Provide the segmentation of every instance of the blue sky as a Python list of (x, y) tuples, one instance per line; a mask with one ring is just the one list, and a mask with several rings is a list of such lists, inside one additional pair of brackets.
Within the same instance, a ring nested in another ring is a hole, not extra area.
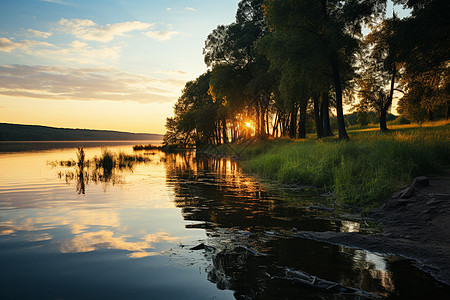
[(67, 127), (121, 130), (136, 132), (164, 132), (165, 118), (172, 115), (172, 108), (186, 81), (194, 79), (206, 70), (203, 60), (202, 49), (207, 35), (220, 24), (228, 24), (234, 21), (238, 0), (188, 0), (158, 1), (126, 0), (0, 0), (0, 121), (5, 122)]
[[(186, 81), (194, 79), (207, 70), (203, 60), (202, 49), (207, 35), (220, 24), (233, 23), (239, 0), (173, 0), (169, 1), (137, 0), (0, 0), (0, 122), (44, 125), (57, 127), (103, 129), (137, 132), (165, 133), (165, 119), (173, 114), (173, 105), (180, 95)], [(392, 15), (392, 10), (388, 8), (388, 15)]]

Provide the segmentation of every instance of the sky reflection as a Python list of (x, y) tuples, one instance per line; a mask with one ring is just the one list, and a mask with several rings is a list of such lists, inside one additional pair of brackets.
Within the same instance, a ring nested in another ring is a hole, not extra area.
[[(115, 182), (111, 180), (84, 180), (84, 193), (79, 193), (79, 169), (76, 165), (64, 166), (48, 163), (76, 158), (76, 149), (60, 149), (29, 153), (0, 154), (0, 169), (9, 171), (0, 173), (0, 261), (9, 277), (0, 276), (0, 287), (12, 295), (24, 280), (24, 274), (30, 274), (29, 284), (41, 280), (44, 287), (63, 279), (56, 297), (49, 296), (40, 288), (42, 299), (70, 298), (77, 293), (78, 287), (66, 285), (89, 277), (90, 283), (81, 284), (85, 290), (103, 297), (111, 292), (111, 286), (118, 290), (110, 298), (123, 298), (130, 289), (140, 291), (137, 298), (145, 298), (150, 294), (183, 297), (187, 299), (211, 298), (226, 299), (243, 296), (276, 299), (280, 295), (288, 298), (299, 294), (312, 297), (325, 297), (328, 292), (293, 284), (284, 278), (283, 269), (288, 268), (304, 272), (349, 287), (384, 296), (389, 296), (398, 292), (400, 279), (410, 274), (408, 265), (400, 267), (397, 259), (364, 251), (329, 245), (299, 238), (298, 231), (339, 231), (358, 232), (363, 225), (356, 221), (336, 219), (332, 214), (309, 209), (316, 200), (297, 191), (270, 192), (258, 181), (242, 172), (236, 163), (228, 159), (213, 159), (197, 156), (192, 152), (166, 155), (162, 153), (136, 153), (150, 157), (148, 161), (134, 164), (132, 168), (114, 169), (123, 180)], [(86, 160), (101, 155), (101, 147), (86, 148)], [(109, 150), (133, 154), (131, 147), (118, 146)], [(111, 279), (105, 287), (92, 290), (90, 286), (102, 283), (102, 277)], [(57, 176), (61, 172), (72, 172), (74, 176), (67, 177)], [(429, 287), (429, 279), (419, 278)], [(296, 199), (294, 207), (290, 205), (292, 197)], [(82, 168), (91, 176), (93, 170)], [(28, 293), (21, 298), (31, 298)], [(416, 287), (424, 289), (424, 283)]]

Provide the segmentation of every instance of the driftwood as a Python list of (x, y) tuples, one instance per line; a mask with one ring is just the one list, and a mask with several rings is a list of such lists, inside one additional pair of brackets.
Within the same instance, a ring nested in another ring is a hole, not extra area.
[(275, 276), (271, 278), (275, 278), (294, 282), (310, 286), (314, 288), (322, 289), (328, 291), (332, 293), (349, 294), (362, 296), (368, 298), (377, 299), (382, 298), (375, 294), (366, 292), (355, 288), (346, 287), (338, 283), (319, 278), (319, 277), (311, 275), (306, 272), (295, 270), (288, 268), (284, 268), (285, 276), (279, 277)]

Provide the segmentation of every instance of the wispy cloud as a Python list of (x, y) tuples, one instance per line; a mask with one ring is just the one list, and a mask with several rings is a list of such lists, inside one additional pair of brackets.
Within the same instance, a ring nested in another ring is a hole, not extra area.
[(133, 101), (141, 103), (152, 103), (171, 102), (176, 98), (178, 91), (184, 86), (184, 81), (171, 79), (156, 79), (140, 75), (121, 72), (120, 70), (109, 68), (72, 68), (55, 66), (0, 65), (0, 95), (56, 100), (75, 100), (94, 101), (99, 100), (122, 101)]
[(93, 64), (97, 65), (103, 63), (109, 63), (114, 62), (119, 58), (121, 50), (120, 46), (106, 47), (92, 47), (86, 43), (76, 40), (68, 44), (60, 45), (56, 45), (45, 42), (30, 40), (13, 41), (7, 38), (0, 38), (0, 51), (10, 53), (16, 52), (20, 54), (25, 54), (37, 57), (50, 57), (55, 61), (74, 62), (78, 64)]
[(190, 7), (186, 7), (185, 10), (189, 11), (193, 11), (193, 12), (197, 11), (197, 9)]
[(52, 34), (51, 32), (44, 32), (32, 29), (28, 29), (27, 31), (33, 35), (37, 37), (48, 38), (53, 35)]
[(53, 45), (49, 43), (39, 41), (27, 40), (23, 40), (15, 42), (7, 38), (0, 38), (0, 51), (9, 53), (16, 50), (29, 51), (29, 50), (39, 46), (46, 46), (53, 47)]
[(133, 31), (142, 31), (150, 28), (154, 26), (154, 24), (139, 22), (140, 21), (124, 22), (104, 25), (104, 26), (96, 24), (94, 21), (87, 19), (68, 19), (62, 18), (58, 23), (58, 29), (66, 33), (72, 34), (78, 38), (93, 41), (108, 42), (113, 40), (117, 36), (122, 36), (126, 33)]
[(148, 37), (153, 38), (159, 41), (163, 41), (171, 39), (174, 36), (180, 34), (180, 32), (167, 30), (163, 30), (159, 31), (150, 31), (142, 33)]
[(52, 57), (56, 61), (73, 62), (80, 64), (92, 64), (97, 65), (102, 64), (107, 64), (112, 62), (116, 62), (120, 55), (121, 51), (121, 47), (117, 46), (109, 47), (93, 47), (84, 42), (76, 40), (69, 44), (49, 49), (50, 48), (37, 49), (32, 52), (33, 56)]
[(160, 71), (154, 72), (159, 74), (174, 75), (187, 75), (188, 73), (184, 71), (178, 70), (169, 70), (165, 71)]

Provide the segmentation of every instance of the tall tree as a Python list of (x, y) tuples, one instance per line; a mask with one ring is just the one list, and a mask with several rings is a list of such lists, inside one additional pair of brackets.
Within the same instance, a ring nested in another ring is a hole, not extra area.
[[(331, 81), (334, 87), (338, 123), (339, 139), (348, 139), (343, 114), (343, 83), (348, 81), (355, 52), (358, 44), (355, 35), (361, 34), (362, 23), (384, 9), (384, 1), (363, 1), (352, 0), (344, 1), (323, 1), (265, 0), (264, 5), (269, 25), (277, 39), (281, 44), (280, 48), (289, 49), (286, 54), (286, 61), (297, 64), (304, 71), (298, 73), (308, 74), (303, 79), (311, 78), (313, 83), (321, 83), (324, 87)], [(306, 73), (306, 69), (311, 72)]]
[[(236, 16), (236, 22), (226, 26), (223, 25), (219, 26), (210, 34), (205, 42), (205, 47), (203, 51), (205, 60), (208, 67), (212, 67), (212, 72), (219, 74), (214, 79), (211, 85), (211, 93), (216, 96), (219, 95), (225, 98), (227, 102), (237, 101), (244, 102), (246, 107), (251, 107), (255, 110), (257, 129), (258, 135), (265, 135), (266, 121), (265, 117), (268, 106), (270, 85), (260, 85), (261, 82), (269, 82), (271, 78), (264, 78), (267, 74), (268, 66), (264, 57), (258, 54), (255, 47), (259, 39), (267, 33), (262, 6), (262, 0), (242, 0), (239, 4), (238, 10)], [(227, 76), (222, 76), (226, 73), (239, 78), (239, 84), (235, 86), (231, 86), (229, 82), (234, 81)]]
[(396, 90), (399, 66), (400, 64), (394, 38), (395, 36), (395, 28), (398, 22), (394, 14), (394, 18), (385, 20), (379, 25), (373, 28), (370, 34), (365, 37), (363, 49), (359, 67), (362, 72), (358, 82), (359, 90), (358, 95), (361, 101), (356, 105), (359, 107), (358, 111), (365, 111), (365, 109), (373, 109), (379, 114), (380, 124), (380, 131), (388, 131), (386, 119), (388, 111), (391, 107), (395, 90)]
[(217, 142), (221, 119), (218, 119), (219, 104), (214, 102), (209, 92), (209, 84), (211, 77), (211, 73), (207, 72), (195, 80), (186, 83), (181, 95), (174, 107), (174, 112), (175, 116), (172, 118), (168, 118), (166, 124), (167, 132), (163, 140), (169, 144), (177, 144), (186, 145), (191, 143), (202, 144), (214, 141)]
[(425, 111), (429, 119), (433, 119), (438, 114), (446, 115), (447, 119), (450, 111), (450, 94), (448, 90), (449, 80), (450, 48), (450, 2), (443, 0), (398, 0), (394, 2), (403, 4), (412, 9), (412, 16), (399, 23), (396, 39), (398, 43), (397, 47), (400, 59), (404, 62), (405, 74), (402, 79), (406, 95), (400, 101), (400, 111), (407, 113), (406, 109), (411, 109), (412, 115), (418, 116), (418, 111)]

